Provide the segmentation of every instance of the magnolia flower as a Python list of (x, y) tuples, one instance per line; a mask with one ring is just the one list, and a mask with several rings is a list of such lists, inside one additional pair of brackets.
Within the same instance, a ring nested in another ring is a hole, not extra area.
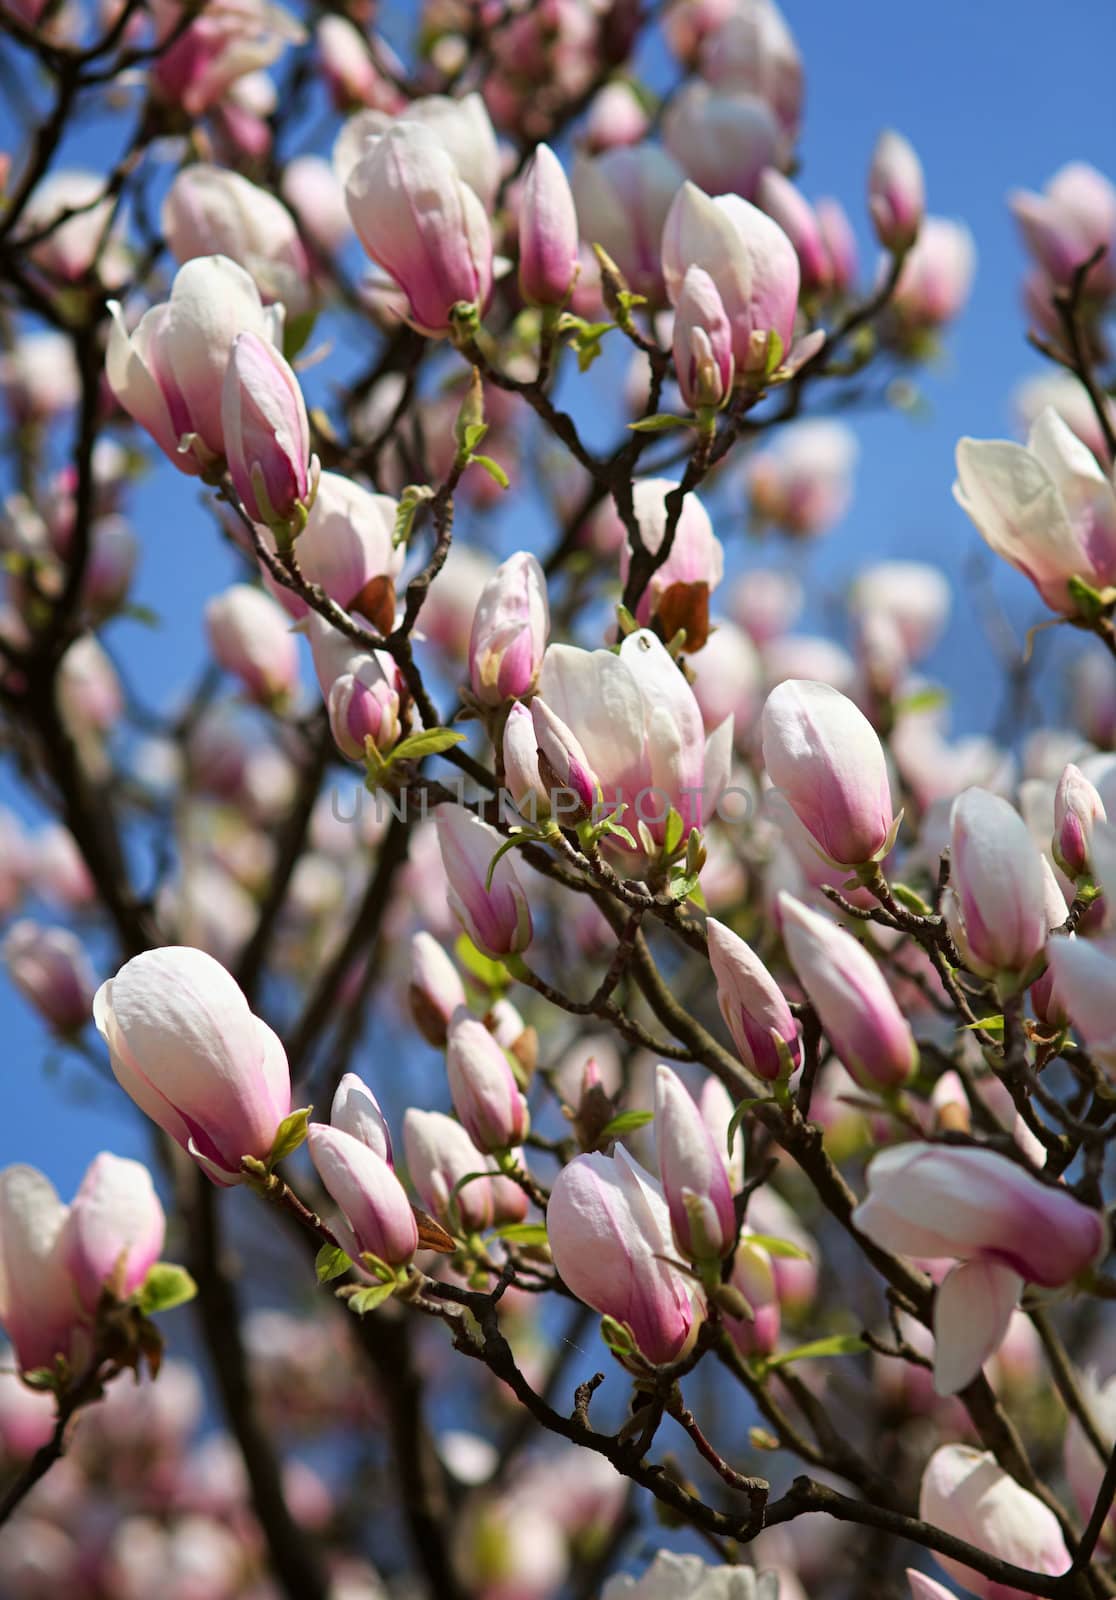
[(555, 1181), (547, 1210), (547, 1232), (555, 1264), (570, 1291), (600, 1313), (629, 1326), (637, 1348), (648, 1361), (661, 1365), (679, 1357), (691, 1336), (695, 1317), (690, 1284), (664, 1259), (673, 1253), (670, 1216), (661, 1189), (619, 1145), (613, 1156), (582, 1154), (563, 1168)]
[(291, 315), (307, 312), (313, 302), (310, 267), (296, 224), (289, 211), (274, 195), (231, 170), (202, 162), (181, 168), (162, 204), (162, 227), (168, 246), (179, 265), (199, 257), (221, 255), (239, 263), (252, 277), (266, 301), (282, 301)]
[(992, 550), (1032, 580), (1046, 604), (1054, 611), (1073, 617), (1081, 608), (1069, 580), (1076, 578), (1101, 591), (1116, 582), (1116, 487), (1093, 455), (1051, 407), (1045, 408), (1031, 429), (1026, 447), (1007, 441), (960, 440), (957, 449), (957, 478), (953, 493)]
[(485, 705), (497, 706), (507, 700), (527, 697), (535, 687), (549, 631), (549, 610), (546, 581), (540, 564), (533, 554), (521, 550), (504, 562), (484, 587), (475, 610), (469, 646), (470, 679), (474, 695)]
[(700, 1264), (718, 1261), (732, 1249), (737, 1232), (732, 1193), (724, 1158), (714, 1141), (698, 1107), (677, 1075), (662, 1063), (656, 1069), (655, 1106), (656, 1151), (663, 1189), (667, 1203), (675, 1242), (685, 1257)]
[(239, 335), (254, 334), (262, 341), (274, 343), (281, 323), (273, 310), (265, 310), (255, 283), (241, 266), (224, 256), (214, 255), (190, 260), (176, 273), (169, 300), (148, 310), (130, 335), (118, 304), (109, 303), (113, 318), (106, 355), (106, 378), (120, 405), (146, 430), (177, 468), (190, 475), (219, 473), (225, 452), (222, 398), (225, 373), (233, 345)]
[(280, 1124), (290, 1111), (290, 1077), (284, 1047), (269, 1027), (251, 1012), (242, 992), (222, 965), (204, 952), (189, 947), (164, 947), (135, 956), (98, 990), (93, 1003), (94, 1021), (108, 1045), (113, 1072), (124, 1091), (222, 1187), (241, 1181), (241, 1156), (267, 1159)]
[(868, 1195), (853, 1214), (854, 1225), (877, 1245), (914, 1257), (959, 1262), (938, 1287), (934, 1305), (935, 1385), (940, 1394), (954, 1393), (971, 1381), (1002, 1340), (1026, 1281), (1055, 1288), (1069, 1283), (1101, 1257), (1109, 1244), (1105, 1217), (1078, 1202), (1064, 1188), (1042, 1182), (1013, 1161), (988, 1149), (941, 1147), (910, 1143), (879, 1153), (867, 1167)]
[(779, 1577), (774, 1571), (758, 1574), (751, 1568), (742, 1566), (710, 1567), (697, 1555), (681, 1555), (663, 1550), (659, 1552), (651, 1565), (638, 1579), (630, 1575), (619, 1575), (609, 1580), (602, 1591), (601, 1600), (779, 1600)]
[[(1072, 1563), (1054, 1512), (1001, 1469), (992, 1454), (961, 1445), (947, 1444), (936, 1450), (924, 1469), (919, 1498), (919, 1517), (987, 1553), (1033, 1573), (1056, 1575), (1065, 1572)], [(947, 1574), (980, 1600), (1025, 1600), (1025, 1593), (983, 1576), (954, 1558), (939, 1555), (935, 1557)]]

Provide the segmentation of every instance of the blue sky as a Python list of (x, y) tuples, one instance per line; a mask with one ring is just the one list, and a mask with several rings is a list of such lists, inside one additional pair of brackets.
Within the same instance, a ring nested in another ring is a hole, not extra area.
[[(859, 564), (873, 557), (906, 555), (940, 561), (955, 579), (980, 544), (950, 495), (953, 446), (961, 433), (1001, 437), (1013, 430), (1010, 390), (1042, 363), (1026, 346), (1018, 296), (1023, 260), (1003, 197), (1014, 186), (1039, 187), (1066, 159), (1081, 158), (1116, 173), (1110, 66), (1116, 52), (1116, 9), (1090, 0), (1067, 0), (1055, 15), (1038, 0), (941, 0), (934, 6), (898, 6), (891, 0), (855, 0), (845, 7), (813, 2), (786, 8), (806, 62), (807, 102), (799, 180), (807, 195), (836, 194), (856, 221), (866, 262), (873, 256), (863, 213), (864, 174), (879, 129), (892, 124), (912, 139), (924, 161), (931, 210), (965, 219), (977, 239), (979, 266), (971, 306), (948, 337), (939, 367), (918, 379), (927, 403), (917, 420), (893, 412), (860, 417), (855, 424), (862, 446), (855, 501), (843, 527), (801, 557), (815, 621)], [(235, 575), (232, 560), (217, 540), (195, 483), (160, 468), (139, 489), (132, 508), (144, 551), (137, 598), (154, 607), (163, 621), (158, 632), (119, 623), (109, 636), (131, 665), (149, 700), (165, 700), (201, 657), (203, 600)], [(40, 1165), (68, 1192), (98, 1148), (143, 1155), (146, 1135), (124, 1097), (75, 1062), (53, 1077), (44, 1070), (51, 1049), (38, 1025), (0, 979), (0, 1020), (6, 1045), (8, 1102), (0, 1127), (0, 1165), (19, 1158)], [(955, 692), (956, 722), (967, 729), (984, 724), (993, 668), (971, 604), (961, 596), (949, 635), (930, 666)], [(1005, 570), (995, 580), (1015, 619), (1025, 628), (1041, 614), (1028, 585)], [(775, 546), (761, 552), (729, 550), (729, 572), (748, 562), (789, 559)], [(84, 165), (103, 158), (104, 136), (94, 127), (79, 152)], [(1040, 666), (1065, 652), (1049, 633), (1040, 640)], [(507, 544), (509, 518), (501, 518), (496, 543)], [(0, 148), (9, 143), (0, 112)]]

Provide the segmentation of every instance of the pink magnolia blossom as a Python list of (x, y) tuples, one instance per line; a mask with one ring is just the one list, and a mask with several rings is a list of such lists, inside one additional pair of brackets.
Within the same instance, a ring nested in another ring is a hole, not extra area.
[(549, 610), (545, 577), (535, 555), (521, 550), (504, 562), (484, 587), (475, 610), (469, 648), (470, 678), (474, 695), (484, 704), (495, 706), (509, 699), (526, 697), (535, 687), (549, 631)]
[[(933, 1525), (1002, 1560), (1032, 1572), (1055, 1575), (1067, 1571), (1072, 1562), (1054, 1512), (1002, 1470), (991, 1453), (956, 1444), (941, 1445), (927, 1463), (920, 1488), (919, 1516)], [(936, 1556), (943, 1570), (979, 1600), (1027, 1600), (1026, 1591), (1015, 1589), (979, 1574), (952, 1557)]]
[(373, 1151), (390, 1166), (394, 1166), (392, 1142), (389, 1129), (378, 1102), (370, 1089), (356, 1073), (348, 1072), (342, 1076), (331, 1105), (330, 1126), (354, 1137)]
[(46, 927), (29, 919), (21, 919), (10, 926), (0, 949), (9, 977), (22, 995), (54, 1030), (63, 1035), (78, 1034), (88, 1022), (96, 983), (88, 956), (80, 940), (68, 928)]
[(475, 1176), (467, 1184), (461, 1181), (471, 1175), (485, 1173), (485, 1159), (460, 1123), (442, 1113), (411, 1107), (406, 1112), (403, 1123), (403, 1139), (408, 1173), (423, 1205), (454, 1234), (478, 1232), (492, 1225), (494, 1220), (493, 1181), (487, 1176)]
[(353, 1260), (368, 1251), (393, 1267), (409, 1262), (418, 1246), (418, 1231), (412, 1208), (398, 1178), (383, 1157), (352, 1134), (335, 1127), (311, 1123), (306, 1142), (320, 1180), (341, 1210), (343, 1220), (335, 1220), (335, 1231)]
[(444, 1047), (448, 1025), (454, 1013), (466, 1005), (466, 996), (462, 980), (450, 956), (431, 934), (421, 931), (412, 938), (409, 995), (412, 1014), (420, 1031), (429, 1042), (439, 1048)]
[(33, 1167), (18, 1164), (0, 1171), (0, 1320), (12, 1344), (21, 1371), (52, 1366), (57, 1355), (68, 1356), (79, 1309), (72, 1278), (66, 1266), (63, 1232), (68, 1212), (48, 1179)]
[(693, 183), (686, 182), (675, 197), (663, 228), (662, 251), (663, 275), (672, 304), (677, 302), (688, 267), (696, 264), (707, 271), (716, 286), (732, 328), (734, 357), (739, 378), (765, 370), (774, 351), (781, 357), (792, 345), (800, 282), (800, 270), (794, 246), (780, 227), (755, 206), (733, 194), (711, 198)]
[(283, 1045), (269, 1027), (251, 1012), (242, 993), (225, 968), (205, 952), (187, 947), (165, 947), (136, 955), (97, 991), (93, 1004), (94, 1021), (108, 1045), (113, 1072), (124, 1091), (222, 1187), (241, 1181), (241, 1156), (267, 1159), (279, 1126), (290, 1110), (290, 1077)]
[(388, 273), (406, 299), (408, 318), (419, 331), (436, 338), (450, 333), (455, 305), (464, 304), (484, 315), (492, 290), (492, 240), (488, 218), (481, 200), (460, 175), (452, 157), (435, 132), (420, 123), (403, 119), (377, 138), (348, 174), (345, 191), (353, 224), (368, 254)]
[(179, 265), (198, 257), (222, 255), (238, 263), (252, 276), (265, 301), (282, 301), (291, 316), (307, 311), (313, 303), (310, 265), (293, 217), (278, 198), (231, 170), (200, 162), (181, 169), (162, 203), (162, 227), (168, 246)]
[(718, 1004), (743, 1064), (771, 1082), (782, 1075), (788, 1062), (792, 1069), (800, 1063), (801, 1049), (797, 1025), (781, 989), (749, 945), (718, 920), (709, 917), (706, 924), (710, 961), (717, 987)]
[(974, 970), (1011, 987), (1020, 984), (1044, 948), (1049, 928), (1042, 858), (1022, 818), (1008, 802), (986, 790), (974, 787), (967, 789), (954, 801), (951, 812), (951, 865), (949, 897), (944, 904), (945, 914), (963, 955)]
[(877, 1245), (915, 1257), (959, 1262), (939, 1287), (935, 1300), (935, 1385), (939, 1393), (952, 1393), (966, 1385), (1000, 1344), (1026, 1281), (1054, 1288), (1070, 1283), (1108, 1249), (1108, 1231), (1104, 1216), (1081, 1204), (1063, 1188), (1040, 1181), (1015, 1162), (991, 1150), (908, 1143), (875, 1156), (867, 1171), (868, 1195), (853, 1214), (856, 1227)]
[(709, 194), (735, 194), (754, 201), (762, 173), (776, 161), (780, 145), (780, 128), (768, 104), (757, 95), (746, 92), (719, 92), (700, 79), (693, 79), (669, 102), (663, 121), (663, 138), (667, 149), (683, 169), (687, 177)]
[(1111, 292), (1116, 283), (1116, 264), (1112, 261), (1116, 244), (1116, 187), (1104, 175), (1085, 162), (1070, 162), (1059, 170), (1040, 193), (1016, 190), (1009, 199), (1025, 245), (1048, 279), (1061, 286), (1071, 283), (1077, 269), (1102, 246), (1107, 254), (1092, 267), (1087, 279), (1087, 290), (1100, 296)]
[(891, 847), (896, 829), (885, 756), (877, 734), (853, 702), (827, 684), (801, 679), (787, 679), (769, 694), (762, 717), (764, 763), (770, 780), (808, 832), (816, 849), (828, 862), (854, 868), (881, 859)]
[(297, 688), (299, 677), (298, 645), (286, 614), (265, 592), (249, 584), (236, 584), (208, 602), (205, 609), (206, 631), (216, 663), (241, 681), (249, 697), (264, 705), (291, 698)]
[(698, 1106), (675, 1073), (662, 1063), (656, 1068), (655, 1103), (656, 1146), (661, 1180), (670, 1215), (674, 1241), (684, 1256), (700, 1264), (718, 1261), (732, 1249), (737, 1232), (733, 1201), (724, 1157), (715, 1145)]
[(721, 408), (731, 395), (735, 374), (731, 328), (713, 279), (700, 266), (690, 266), (686, 272), (676, 308), (673, 331), (673, 356), (676, 375), (684, 401), (694, 411), (707, 407)]
[(894, 1088), (906, 1082), (917, 1069), (918, 1051), (911, 1030), (878, 964), (861, 944), (827, 917), (808, 908), (784, 891), (779, 896), (783, 935), (790, 958), (839, 1060), (863, 1088)]
[(495, 829), (459, 805), (443, 804), (435, 812), (439, 846), (447, 878), (450, 906), (475, 944), (490, 955), (505, 956), (525, 950), (532, 938), (531, 910), (509, 855), (505, 855), (497, 862), (489, 880), (490, 866), (503, 841)]
[(218, 254), (189, 261), (176, 273), (169, 300), (148, 310), (130, 335), (118, 305), (110, 303), (113, 319), (106, 355), (107, 380), (120, 405), (146, 430), (176, 467), (190, 476), (218, 472), (225, 453), (222, 401), (225, 374), (234, 342), (239, 335), (251, 334), (273, 343), (279, 325), (274, 313), (264, 309), (256, 284), (238, 263)]
[(688, 1282), (662, 1258), (673, 1252), (670, 1217), (661, 1189), (620, 1146), (613, 1156), (591, 1154), (578, 1156), (560, 1171), (553, 1187), (547, 1213), (547, 1230), (555, 1265), (570, 1290), (598, 1312), (628, 1326), (642, 1355), (656, 1365), (675, 1360), (685, 1348), (695, 1324), (695, 1311)]
[(520, 201), (518, 223), (520, 292), (530, 305), (560, 307), (567, 301), (576, 278), (579, 264), (577, 214), (570, 186), (560, 162), (548, 145), (542, 142), (536, 148), (524, 179)]
[(224, 378), (221, 419), (229, 471), (245, 511), (253, 522), (292, 534), (301, 532), (317, 490), (320, 468), (317, 456), (311, 456), (308, 416), (301, 388), (290, 366), (272, 346), (249, 332), (234, 339)]
[(107, 1286), (120, 1300), (130, 1297), (140, 1286), (159, 1257), (165, 1237), (165, 1216), (147, 1168), (138, 1162), (102, 1152), (90, 1165), (71, 1205), (61, 1234), (61, 1250), (85, 1313), (94, 1314), (102, 1292)]
[(571, 182), (582, 238), (589, 244), (599, 244), (619, 268), (632, 291), (643, 295), (656, 307), (666, 302), (661, 255), (662, 231), (672, 202), (686, 176), (672, 157), (654, 145), (644, 145), (614, 148), (593, 159), (579, 157), (574, 164)]
[(1007, 441), (961, 440), (957, 447), (957, 478), (953, 493), (991, 549), (1032, 580), (1046, 604), (1061, 614), (1074, 616), (1079, 605), (1067, 582), (1075, 576), (1101, 591), (1116, 581), (1116, 488), (1097, 460), (1050, 407), (1033, 424), (1026, 447)]
[(886, 130), (880, 137), (875, 148), (869, 173), (869, 209), (877, 236), (884, 247), (894, 253), (908, 250), (917, 236), (925, 210), (925, 193), (922, 167), (916, 152), (908, 140), (893, 130)]
[(486, 1153), (495, 1153), (520, 1145), (528, 1132), (529, 1120), (526, 1104), (505, 1053), (481, 1021), (460, 1013), (451, 1023), (447, 1034), (446, 1071), (455, 1110), (463, 1126), (478, 1149)]

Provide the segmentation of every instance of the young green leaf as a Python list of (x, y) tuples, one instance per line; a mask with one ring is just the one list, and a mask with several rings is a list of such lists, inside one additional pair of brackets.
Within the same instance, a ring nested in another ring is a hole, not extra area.
[(190, 1274), (183, 1267), (167, 1262), (156, 1262), (150, 1269), (136, 1296), (136, 1305), (146, 1317), (175, 1307), (193, 1300), (197, 1292), (197, 1286)]
[(338, 1246), (323, 1244), (316, 1257), (315, 1266), (318, 1284), (326, 1284), (341, 1276), (352, 1268), (351, 1258)]

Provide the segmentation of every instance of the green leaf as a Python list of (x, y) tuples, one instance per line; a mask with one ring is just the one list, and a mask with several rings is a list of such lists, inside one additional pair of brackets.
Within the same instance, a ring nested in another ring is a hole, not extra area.
[(415, 760), (431, 755), (439, 754), (464, 741), (465, 735), (458, 731), (443, 727), (439, 727), (417, 732), (400, 741), (391, 751), (392, 760), (404, 759)]
[(143, 603), (130, 602), (121, 608), (120, 615), (152, 629), (158, 629), (162, 624), (162, 620), (158, 612)]
[(600, 1132), (598, 1139), (616, 1138), (645, 1126), (654, 1121), (654, 1112), (646, 1110), (630, 1110), (619, 1114), (611, 1119)]
[(489, 430), (489, 424), (482, 422), (477, 422), (468, 425), (464, 428), (462, 442), (464, 448), (467, 453), (471, 454), (476, 446), (480, 444)]
[(1067, 579), (1067, 588), (1076, 605), (1077, 613), (1089, 621), (1095, 621), (1104, 613), (1105, 603), (1102, 593), (1075, 574)]
[(769, 1368), (785, 1365), (795, 1361), (858, 1353), (869, 1348), (859, 1335), (834, 1335), (810, 1342), (766, 1358), (764, 1365)]
[(56, 1369), (45, 1366), (41, 1366), (20, 1373), (22, 1384), (34, 1390), (44, 1392), (55, 1392), (62, 1386), (60, 1374)]
[(396, 1286), (393, 1282), (373, 1285), (359, 1290), (347, 1299), (348, 1308), (358, 1315), (363, 1315), (374, 1310), (392, 1296)]
[(318, 1284), (327, 1284), (351, 1269), (352, 1261), (339, 1246), (324, 1244), (318, 1252), (315, 1263)]
[(776, 372), (781, 365), (784, 353), (783, 341), (778, 333), (773, 329), (769, 333), (764, 375), (769, 377)]
[(611, 1351), (620, 1356), (630, 1355), (637, 1347), (631, 1330), (627, 1324), (619, 1322), (610, 1316), (606, 1315), (601, 1318), (600, 1329), (602, 1338)]
[(774, 1258), (811, 1260), (809, 1252), (787, 1240), (769, 1235), (746, 1233), (741, 1242), (759, 1246)]
[(266, 1162), (267, 1170), (271, 1171), (278, 1162), (284, 1159), (298, 1149), (306, 1139), (309, 1120), (312, 1110), (312, 1105), (292, 1111), (280, 1124)]
[(698, 874), (682, 872), (684, 873), (670, 882), (668, 889), (669, 897), (674, 900), (682, 900), (690, 897), (698, 887), (699, 879)]
[(283, 353), (286, 360), (290, 363), (303, 348), (312, 333), (316, 318), (316, 310), (311, 309), (293, 317), (288, 317), (283, 330)]
[(480, 466), (502, 489), (508, 489), (510, 480), (506, 471), (501, 465), (489, 456), (481, 454), (473, 454), (470, 458), (470, 465)]
[(183, 1267), (167, 1262), (156, 1262), (149, 1270), (145, 1279), (137, 1293), (136, 1302), (140, 1311), (147, 1316), (176, 1307), (193, 1299), (198, 1291), (192, 1276)]
[(972, 1031), (981, 1029), (995, 1035), (1003, 1034), (1004, 1018), (1001, 1013), (984, 1017), (964, 1025), (959, 1031)]
[(510, 1223), (500, 1226), (494, 1230), (496, 1236), (508, 1242), (531, 1246), (545, 1245), (549, 1242), (546, 1227), (544, 1223)]
[(683, 427), (693, 428), (695, 418), (666, 413), (659, 413), (628, 424), (629, 430), (639, 433), (659, 433)]
[(393, 545), (397, 547), (407, 542), (410, 536), (418, 509), (421, 504), (434, 498), (434, 490), (427, 485), (410, 485), (405, 487), (399, 499), (393, 533)]
[(766, 1095), (752, 1098), (747, 1098), (738, 1103), (734, 1111), (727, 1130), (727, 1148), (729, 1157), (732, 1157), (736, 1134), (747, 1112), (761, 1104), (769, 1103), (773, 1097)]
[(904, 715), (939, 709), (950, 701), (946, 690), (939, 686), (927, 686), (901, 698), (894, 706), (895, 715)]
[(508, 984), (508, 973), (504, 963), (489, 956), (480, 950), (466, 934), (462, 933), (455, 942), (454, 953), (461, 964), (480, 986), (488, 990), (503, 990)]
[(668, 856), (673, 855), (682, 839), (684, 827), (683, 819), (677, 809), (672, 806), (669, 810), (664, 831), (663, 852)]
[(895, 898), (907, 909), (918, 915), (925, 916), (932, 915), (932, 909), (922, 897), (906, 885), (894, 882), (891, 886)]

